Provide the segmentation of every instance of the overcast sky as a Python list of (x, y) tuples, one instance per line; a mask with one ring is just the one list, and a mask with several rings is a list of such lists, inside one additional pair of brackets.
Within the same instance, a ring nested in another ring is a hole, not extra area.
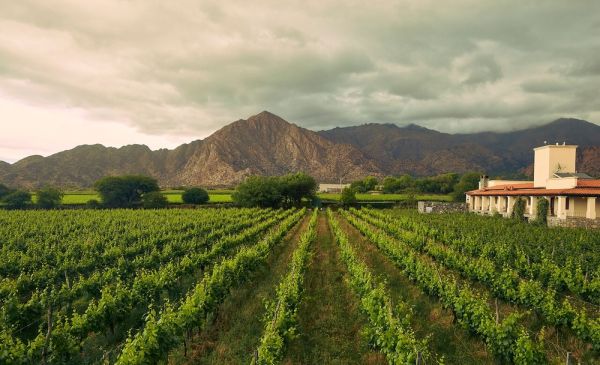
[(206, 136), (228, 123), (267, 110), (297, 124), (314, 130), (370, 122), (414, 123), (446, 132), (505, 130), (545, 123), (564, 115), (600, 123), (600, 0), (474, 1), (319, 1), (89, 0), (0, 0), (0, 160), (13, 162), (32, 153), (46, 155), (84, 143), (100, 143), (112, 146), (145, 142), (152, 148), (170, 147)]

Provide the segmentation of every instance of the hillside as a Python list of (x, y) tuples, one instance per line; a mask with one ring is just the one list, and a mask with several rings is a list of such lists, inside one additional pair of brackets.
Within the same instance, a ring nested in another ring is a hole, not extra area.
[(471, 170), (485, 171), (489, 173), (514, 173), (518, 171), (529, 171), (525, 168), (533, 163), (532, 147), (541, 145), (546, 141), (550, 143), (563, 142), (580, 145), (579, 154), (580, 170), (595, 175), (600, 174), (600, 165), (594, 163), (600, 156), (597, 148), (600, 144), (600, 126), (579, 119), (559, 119), (548, 124), (538, 127), (503, 133), (488, 132), (471, 134), (448, 134), (413, 125), (401, 127), (391, 124), (367, 124), (355, 127), (337, 128), (319, 132), (323, 136), (335, 142), (352, 144), (363, 151), (367, 156), (376, 160), (386, 173), (393, 174), (409, 173), (419, 175), (426, 175), (448, 171), (463, 172)]
[(341, 177), (348, 179), (354, 179), (371, 174), (379, 174), (380, 171), (373, 161), (369, 160), (358, 149), (348, 145), (342, 145), (334, 143), (313, 132), (290, 123), (268, 112), (263, 112), (246, 120), (240, 120), (226, 126), (204, 140), (182, 169), (175, 175), (164, 180), (170, 185), (187, 185), (198, 184), (210, 186), (227, 185), (239, 182), (247, 175), (279, 175), (294, 171), (305, 171), (320, 181), (335, 181)]
[(277, 175), (297, 171), (307, 172), (320, 181), (335, 182), (341, 178), (346, 181), (369, 175), (380, 176), (407, 173), (418, 175), (428, 175), (452, 171), (459, 172), (478, 170), (493, 174), (529, 172), (533, 159), (532, 148), (545, 142), (564, 142), (580, 145), (578, 160), (579, 170), (600, 176), (600, 126), (578, 119), (560, 119), (543, 126), (505, 133), (447, 134), (414, 125), (399, 127), (393, 124), (368, 124), (316, 132), (302, 128), (268, 112), (264, 112), (244, 120), (239, 120), (224, 127), (205, 139), (182, 145), (172, 150), (164, 149), (153, 151), (144, 145), (132, 145), (116, 148), (99, 145), (84, 145), (46, 157), (30, 156), (12, 164), (0, 162), (0, 182), (30, 189), (45, 185), (55, 185), (67, 188), (88, 188), (100, 177), (113, 174), (146, 174), (157, 178), (162, 186), (199, 185), (214, 187), (234, 185), (250, 175)]
[(368, 159), (355, 147), (333, 143), (315, 132), (301, 128), (267, 112), (263, 112), (246, 120), (240, 120), (226, 126), (204, 140), (198, 140), (171, 150), (151, 151), (146, 145), (132, 145), (116, 148), (99, 145), (84, 145), (46, 157), (30, 156), (11, 165), (0, 165), (0, 183), (32, 189), (46, 184), (72, 188), (89, 187), (102, 176), (121, 174), (145, 174), (157, 178), (162, 186), (198, 185), (209, 186), (229, 186), (239, 182), (248, 175), (277, 175), (295, 171), (305, 171), (321, 181), (336, 181), (340, 178), (353, 179), (381, 172), (374, 162)]

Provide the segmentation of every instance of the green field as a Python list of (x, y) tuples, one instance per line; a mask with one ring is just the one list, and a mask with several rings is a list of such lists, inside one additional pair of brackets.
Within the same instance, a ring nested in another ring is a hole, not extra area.
[[(92, 191), (67, 191), (64, 196), (62, 203), (66, 205), (82, 205), (93, 199), (100, 200), (100, 198), (96, 192)], [(358, 201), (367, 202), (376, 202), (391, 201), (395, 202), (407, 200), (409, 196), (405, 194), (356, 194)], [(232, 202), (231, 194), (233, 193), (233, 190), (208, 190), (209, 194), (209, 203), (227, 203)], [(177, 204), (182, 203), (181, 194), (182, 190), (164, 190), (162, 192), (167, 198), (170, 203)], [(448, 195), (423, 194), (425, 195), (415, 195), (415, 200), (452, 201), (451, 197)], [(319, 193), (318, 197), (323, 200), (336, 201), (340, 201), (340, 194), (336, 193)], [(37, 201), (34, 193), (33, 195), (33, 202)]]
[[(93, 191), (87, 191), (75, 192), (67, 191), (63, 197), (62, 204), (69, 205), (82, 205), (93, 199), (100, 201), (99, 195)], [(230, 190), (209, 190), (209, 203), (227, 203), (232, 202)], [(169, 202), (174, 204), (183, 203), (181, 198), (182, 190), (166, 190), (162, 192), (166, 197)], [(36, 200), (35, 192), (32, 197), (34, 203)]]
[(466, 214), (419, 214), (412, 210), (357, 209), (325, 211), (218, 208), (213, 209), (0, 211), (2, 253), (0, 264), (0, 364), (415, 364), (420, 357), (424, 364), (565, 364), (568, 351), (574, 364), (597, 364), (600, 357), (600, 235), (594, 230), (543, 227), (507, 219)]
[[(365, 194), (357, 193), (356, 196), (358, 201), (403, 201), (409, 199), (409, 196), (406, 194)], [(423, 194), (421, 195), (416, 195), (413, 197), (417, 200), (446, 201), (451, 201), (452, 199), (450, 195), (428, 194)], [(341, 194), (337, 193), (319, 193), (318, 196), (323, 200), (328, 200), (339, 201)]]

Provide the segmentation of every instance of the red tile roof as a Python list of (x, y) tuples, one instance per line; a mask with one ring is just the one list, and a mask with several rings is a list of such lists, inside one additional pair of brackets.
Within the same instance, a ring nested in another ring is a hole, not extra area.
[(499, 185), (495, 186), (486, 188), (488, 190), (508, 190), (519, 189), (532, 188), (534, 187), (534, 183), (529, 183), (509, 184)]
[(600, 188), (600, 179), (578, 179), (577, 183), (577, 187), (589, 187)]
[(588, 196), (596, 196), (600, 197), (600, 179), (594, 180), (578, 180), (576, 187), (567, 189), (554, 189), (534, 188), (533, 183), (513, 184), (501, 185), (467, 192), (467, 195), (480, 196), (517, 196), (521, 195), (526, 196), (550, 196), (565, 195)]

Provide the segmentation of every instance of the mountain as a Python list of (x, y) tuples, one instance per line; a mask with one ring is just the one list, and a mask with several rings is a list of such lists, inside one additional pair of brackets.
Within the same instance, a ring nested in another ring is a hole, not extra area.
[(157, 178), (162, 186), (200, 185), (205, 186), (230, 186), (239, 182), (249, 175), (279, 175), (295, 171), (303, 171), (310, 174), (320, 181), (336, 181), (340, 178), (355, 179), (368, 175), (381, 175), (381, 171), (373, 161), (365, 157), (363, 153), (353, 146), (333, 143), (315, 132), (294, 125), (268, 112), (263, 112), (246, 120), (240, 120), (226, 126), (205, 139), (185, 144), (173, 150), (163, 150), (151, 151), (146, 145), (132, 145), (116, 148), (99, 145), (84, 145), (46, 157), (31, 156), (17, 162), (6, 169), (0, 168), (0, 182), (31, 189), (46, 185), (55, 185), (69, 188), (90, 187), (101, 176), (123, 174), (145, 174)]
[(9, 172), (12, 167), (9, 163), (2, 161), (0, 161), (0, 176), (1, 176)]
[(314, 132), (300, 127), (266, 111), (249, 118), (231, 123), (203, 140), (196, 140), (172, 150), (162, 149), (153, 151), (144, 145), (132, 145), (116, 148), (99, 145), (84, 145), (46, 157), (30, 156), (12, 164), (0, 162), (0, 183), (31, 189), (46, 185), (54, 185), (66, 188), (83, 188), (92, 186), (95, 180), (107, 175), (128, 174), (145, 174), (157, 178), (162, 186), (168, 187), (197, 185), (213, 187), (234, 185), (250, 175), (281, 175), (289, 172), (304, 171), (322, 182), (348, 181), (370, 175), (380, 176), (407, 173), (421, 176), (447, 172), (484, 171), (492, 175), (499, 174), (531, 173), (533, 158), (532, 148), (544, 143), (565, 142), (579, 145), (578, 164), (580, 171), (600, 176), (600, 126), (578, 119), (560, 119), (543, 126), (505, 133), (447, 134), (414, 125), (402, 127), (392, 124), (368, 124)]
[(165, 179), (169, 185), (185, 185), (198, 184), (211, 186), (228, 185), (238, 182), (248, 175), (279, 175), (294, 171), (305, 171), (320, 181), (335, 181), (342, 177), (349, 179), (354, 179), (371, 174), (380, 174), (381, 172), (373, 161), (369, 160), (357, 148), (347, 145), (333, 143), (315, 132), (296, 126), (271, 113), (265, 111), (246, 120), (240, 120), (226, 126), (205, 139), (181, 170), (174, 177)]
[(598, 149), (592, 148), (600, 146), (600, 126), (582, 120), (562, 118), (542, 126), (504, 133), (494, 132), (487, 132), (471, 134), (448, 134), (413, 125), (401, 127), (391, 124), (369, 124), (353, 127), (337, 128), (318, 132), (323, 136), (337, 143), (345, 143), (353, 145), (362, 150), (366, 156), (378, 161), (380, 167), (388, 174), (398, 174), (407, 173), (419, 175), (426, 175), (451, 171), (457, 172), (476, 171), (485, 171), (491, 174), (513, 174), (520, 171), (528, 173), (527, 167), (533, 163), (533, 147), (543, 145), (545, 140), (549, 143), (562, 142), (579, 145), (579, 169), (600, 176), (600, 165), (594, 163), (598, 157)]

